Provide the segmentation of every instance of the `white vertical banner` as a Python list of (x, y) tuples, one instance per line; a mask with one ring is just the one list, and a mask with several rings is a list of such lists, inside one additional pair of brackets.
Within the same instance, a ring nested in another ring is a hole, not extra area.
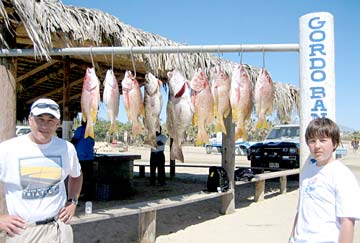
[(301, 136), (300, 151), (300, 166), (301, 168), (309, 155), (304, 136), (307, 125), (313, 119), (319, 117), (327, 117), (335, 121), (335, 66), (334, 43), (334, 18), (330, 13), (324, 12), (318, 12), (314, 13), (310, 13), (300, 17), (299, 22), (299, 32), (300, 84), (300, 132)]

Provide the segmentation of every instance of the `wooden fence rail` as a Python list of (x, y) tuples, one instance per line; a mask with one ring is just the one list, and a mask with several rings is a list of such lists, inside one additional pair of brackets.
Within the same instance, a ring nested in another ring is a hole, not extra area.
[[(73, 217), (70, 223), (73, 224), (79, 224), (114, 218), (132, 215), (139, 215), (138, 229), (139, 243), (155, 243), (156, 237), (156, 214), (157, 210), (193, 203), (218, 197), (224, 197), (231, 193), (232, 195), (234, 189), (231, 189), (225, 192), (205, 192), (203, 191), (170, 197), (161, 199), (135, 203), (112, 208), (94, 210), (92, 214), (81, 214)], [(255, 175), (255, 177), (250, 181), (235, 181), (235, 186), (250, 183), (255, 183), (255, 194), (254, 201), (259, 201), (264, 199), (265, 189), (265, 182), (267, 179), (280, 178), (280, 189), (281, 193), (286, 193), (287, 183), (287, 176), (299, 174), (299, 169), (294, 169), (290, 170), (286, 170)]]

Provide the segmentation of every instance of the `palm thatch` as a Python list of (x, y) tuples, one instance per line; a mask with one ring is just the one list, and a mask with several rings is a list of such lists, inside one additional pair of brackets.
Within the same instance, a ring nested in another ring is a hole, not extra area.
[[(33, 48), (36, 53), (34, 57), (18, 58), (16, 74), (18, 88), (18, 97), (23, 100), (23, 104), (28, 104), (37, 97), (46, 94), (51, 96), (55, 99), (62, 101), (64, 75), (62, 71), (64, 59), (49, 57), (49, 51), (53, 48), (59, 48), (89, 46), (172, 46), (183, 45), (156, 34), (137, 29), (120, 21), (116, 17), (98, 10), (64, 5), (61, 1), (55, 0), (0, 0), (0, 23), (15, 37), (16, 43), (9, 42), (6, 35), (0, 32), (0, 40), (5, 48)], [(158, 75), (161, 79), (165, 80), (167, 72), (176, 68), (181, 70), (187, 78), (191, 78), (195, 70), (200, 67), (204, 70), (219, 66), (231, 75), (234, 63), (207, 53), (197, 53), (155, 54), (150, 53), (134, 55), (136, 69), (140, 82), (146, 72), (150, 71)], [(298, 90), (290, 85), (277, 83), (274, 108), (280, 118), (284, 118), (293, 110), (298, 107)], [(70, 97), (76, 105), (79, 111), (78, 97), (77, 93), (81, 92), (81, 82), (79, 81), (85, 72), (86, 66), (91, 66), (91, 56), (72, 56), (65, 60), (71, 62), (71, 75), (70, 80), (71, 92)], [(130, 55), (115, 55), (113, 65), (119, 80), (121, 80), (124, 70), (132, 70), (133, 66)], [(93, 57), (96, 69), (100, 75), (104, 74), (107, 68), (111, 67), (111, 57), (104, 55), (97, 55)], [(250, 67), (253, 78), (257, 77), (259, 69)], [(37, 73), (33, 70), (39, 69), (39, 66), (46, 67)], [(54, 62), (50, 65), (46, 63)], [(49, 78), (44, 80), (44, 76)]]

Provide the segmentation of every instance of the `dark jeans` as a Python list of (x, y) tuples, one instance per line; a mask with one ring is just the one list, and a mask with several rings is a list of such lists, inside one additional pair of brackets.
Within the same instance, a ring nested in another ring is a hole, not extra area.
[(81, 166), (81, 170), (83, 175), (83, 182), (81, 194), (82, 195), (82, 199), (86, 200), (90, 200), (94, 198), (95, 192), (95, 187), (93, 175), (93, 165), (94, 161), (92, 160), (81, 160), (83, 161), (79, 161)]
[(165, 156), (163, 151), (159, 152), (151, 152), (150, 159), (150, 183), (151, 185), (155, 185), (156, 177), (156, 168), (158, 171), (158, 181), (160, 185), (164, 185), (165, 183)]

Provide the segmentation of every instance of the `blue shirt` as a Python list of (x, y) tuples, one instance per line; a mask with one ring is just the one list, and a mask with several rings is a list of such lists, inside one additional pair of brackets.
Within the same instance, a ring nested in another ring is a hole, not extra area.
[(75, 131), (74, 135), (72, 139), (74, 141), (74, 145), (77, 152), (78, 157), (80, 161), (87, 160), (94, 160), (94, 144), (95, 144), (94, 140), (90, 137), (84, 138), (85, 130), (86, 126), (79, 126)]

